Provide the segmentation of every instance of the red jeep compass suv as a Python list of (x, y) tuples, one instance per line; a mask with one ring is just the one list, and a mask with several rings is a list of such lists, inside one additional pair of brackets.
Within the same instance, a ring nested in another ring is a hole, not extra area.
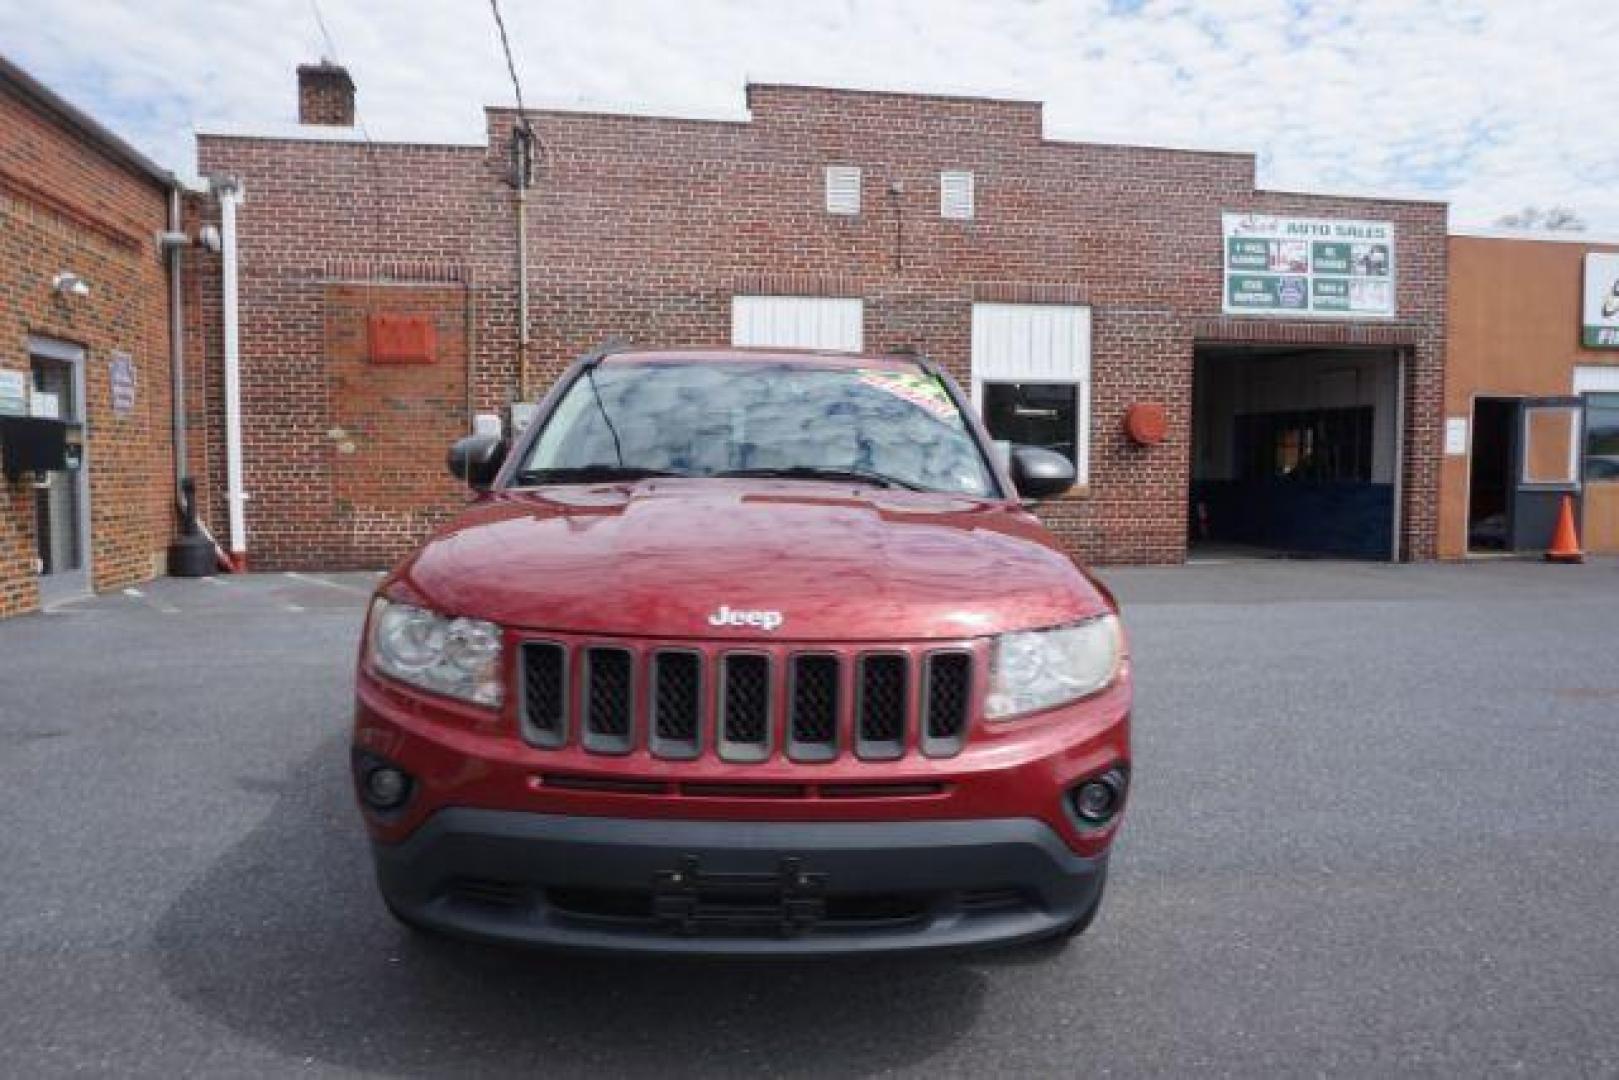
[(1072, 936), (1096, 914), (1129, 780), (1131, 683), (1125, 639), (1111, 595), (1067, 558), (1020, 500), (1066, 491), (1075, 475), (1066, 457), (1026, 446), (999, 455), (953, 382), (926, 358), (712, 350), (596, 353), (574, 364), (514, 442), (473, 435), (450, 450), (451, 469), (480, 493), (474, 504), (385, 578), (370, 608), (359, 662), (352, 767), (386, 905), (408, 925), (491, 941), (642, 952), (795, 955), (972, 946)]

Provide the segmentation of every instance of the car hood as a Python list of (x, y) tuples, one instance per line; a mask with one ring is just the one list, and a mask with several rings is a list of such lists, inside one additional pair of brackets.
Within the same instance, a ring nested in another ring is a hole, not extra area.
[[(436, 535), (395, 572), (388, 586), (446, 613), (487, 619), (509, 626), (577, 633), (678, 638), (777, 638), (785, 640), (893, 640), (972, 637), (1013, 629), (1055, 625), (1111, 610), (1108, 600), (1056, 545), (1031, 513), (999, 502), (816, 482), (740, 480), (660, 480), (616, 485), (554, 487), (492, 495)], [(780, 627), (716, 624), (710, 618), (723, 607), (733, 612), (779, 612)]]

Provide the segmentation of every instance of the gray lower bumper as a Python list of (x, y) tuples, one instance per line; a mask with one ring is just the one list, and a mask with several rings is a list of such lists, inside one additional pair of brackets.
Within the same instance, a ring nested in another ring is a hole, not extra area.
[(884, 823), (742, 823), (592, 818), (450, 808), (438, 813), (401, 845), (374, 847), (379, 883), (389, 905), (406, 921), (480, 940), (590, 950), (704, 955), (785, 956), (960, 948), (1019, 942), (1057, 933), (1081, 920), (1099, 901), (1107, 862), (1076, 856), (1048, 826), (1029, 819)]

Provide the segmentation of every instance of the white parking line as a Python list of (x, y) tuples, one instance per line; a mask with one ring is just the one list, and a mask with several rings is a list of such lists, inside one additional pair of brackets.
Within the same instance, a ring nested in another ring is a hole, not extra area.
[(284, 572), (285, 577), (309, 584), (319, 585), (351, 593), (356, 595), (370, 597), (371, 591), (367, 589), (361, 588), (311, 575), (307, 575), (297, 572)]
[(161, 600), (147, 596), (139, 589), (132, 587), (127, 587), (122, 590), (125, 595), (141, 602), (145, 605), (153, 608), (161, 613), (168, 614), (180, 614), (180, 609)]

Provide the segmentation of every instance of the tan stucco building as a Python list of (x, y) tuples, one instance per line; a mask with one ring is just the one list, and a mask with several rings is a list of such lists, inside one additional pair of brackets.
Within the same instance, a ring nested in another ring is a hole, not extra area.
[(1586, 234), (1482, 232), (1454, 234), (1449, 241), (1449, 317), (1445, 398), (1446, 436), (1441, 471), (1439, 554), (1443, 559), (1499, 551), (1543, 551), (1565, 493), (1573, 498), (1584, 548), (1591, 553), (1619, 554), (1619, 237), (1600, 238)]

